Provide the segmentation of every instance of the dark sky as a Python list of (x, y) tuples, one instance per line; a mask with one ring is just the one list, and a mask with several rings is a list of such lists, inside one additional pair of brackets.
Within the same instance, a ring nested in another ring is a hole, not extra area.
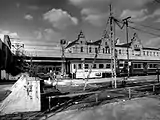
[[(104, 28), (105, 30), (105, 25), (108, 18), (109, 10), (109, 4), (112, 3), (114, 15), (117, 19), (121, 19), (131, 15), (131, 20), (136, 24), (129, 24), (133, 26), (133, 27), (138, 28), (144, 31), (150, 32), (156, 34), (156, 35), (147, 34), (136, 30), (129, 29), (129, 34), (130, 38), (132, 37), (134, 32), (137, 32), (139, 37), (141, 40), (144, 46), (156, 47), (160, 47), (160, 31), (140, 26), (145, 25), (160, 29), (160, 3), (156, 2), (153, 0), (0, 0), (0, 32), (3, 34), (9, 34), (13, 38), (20, 38), (18, 39), (12, 39), (13, 42), (19, 41), (25, 44), (25, 48), (31, 51), (34, 49), (42, 49), (46, 50), (50, 47), (53, 48), (53, 46), (59, 44), (60, 39), (64, 38), (69, 41), (75, 40), (80, 30), (83, 30), (87, 40), (96, 40), (101, 38)], [(119, 37), (121, 42), (125, 42), (125, 30), (121, 30), (117, 28), (116, 34), (118, 38)]]

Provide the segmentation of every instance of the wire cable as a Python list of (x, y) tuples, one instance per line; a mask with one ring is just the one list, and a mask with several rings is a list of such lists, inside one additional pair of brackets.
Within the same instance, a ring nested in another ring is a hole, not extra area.
[(160, 37), (160, 35), (146, 31), (141, 29), (130, 26), (129, 27), (129, 28), (140, 31), (141, 32), (145, 33), (158, 37)]
[(136, 24), (143, 27), (150, 28), (150, 29), (160, 31), (160, 28), (155, 28), (151, 26), (139, 24), (131, 21), (128, 21), (129, 23)]

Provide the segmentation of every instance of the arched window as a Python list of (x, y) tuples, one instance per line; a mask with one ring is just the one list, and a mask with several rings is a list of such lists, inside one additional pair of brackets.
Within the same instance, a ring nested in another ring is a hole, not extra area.
[(105, 53), (105, 48), (103, 48), (103, 53)]
[(84, 51), (82, 46), (81, 48), (81, 52), (83, 52)]

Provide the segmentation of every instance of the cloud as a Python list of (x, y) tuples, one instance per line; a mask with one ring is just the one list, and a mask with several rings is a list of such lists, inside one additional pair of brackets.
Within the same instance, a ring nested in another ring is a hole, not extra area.
[(154, 47), (158, 48), (156, 47), (160, 48), (160, 37), (158, 37), (156, 38), (151, 39), (147, 42), (145, 42), (145, 46)]
[(122, 15), (121, 13), (120, 18), (122, 18), (122, 19), (127, 17), (130, 16), (131, 16), (131, 20), (133, 21), (137, 21), (138, 22), (146, 20), (148, 17), (147, 15), (148, 11), (147, 9), (143, 9), (135, 11), (134, 9), (134, 11), (132, 10), (133, 11), (126, 9), (128, 10), (123, 10)]
[(34, 17), (29, 14), (28, 14), (24, 16), (24, 19), (28, 20), (32, 20), (33, 18)]
[(87, 22), (95, 26), (103, 26), (106, 21), (106, 19), (108, 16), (108, 14), (104, 13), (102, 13), (102, 12), (95, 9), (89, 8), (91, 9), (87, 8), (84, 8), (86, 9), (82, 9), (81, 13), (82, 15), (82, 19)]
[[(123, 11), (120, 16), (120, 18), (124, 18), (128, 16), (131, 16), (131, 20), (137, 22), (141, 22), (145, 20), (150, 18), (154, 18), (160, 16), (160, 9), (156, 9), (154, 12), (149, 14), (148, 10), (146, 9), (136, 10), (132, 10), (127, 9), (123, 10)], [(155, 21), (156, 22), (160, 21), (159, 20), (159, 19)]]
[(95, 7), (100, 9), (103, 5), (103, 7), (109, 5), (111, 3), (114, 5), (112, 6), (123, 8), (127, 8), (125, 9), (129, 8), (133, 9), (136, 8), (141, 7), (150, 2), (153, 2), (153, 0), (113, 0), (115, 1), (111, 0), (69, 0), (70, 3), (74, 5), (78, 6), (82, 8), (88, 8)]
[(53, 7), (53, 9), (49, 11), (43, 15), (44, 20), (46, 20), (50, 22), (54, 28), (63, 29), (64, 29), (69, 26), (73, 25), (77, 25), (78, 23), (78, 19), (74, 17), (73, 17), (68, 13), (67, 12), (60, 9), (54, 9)]
[[(123, 9), (127, 9), (128, 10), (127, 12), (131, 9), (136, 9), (136, 10), (147, 4), (147, 3), (153, 1), (151, 0), (113, 0), (115, 1), (111, 0), (69, 0), (70, 3), (80, 8), (81, 8), (81, 12), (82, 18), (85, 22), (88, 22), (96, 26), (103, 26), (105, 23), (109, 13), (109, 4), (112, 3), (113, 5), (113, 11), (116, 11), (116, 9), (118, 13), (116, 14), (120, 14), (120, 13)], [(142, 13), (138, 13), (140, 12), (138, 11), (134, 11), (134, 15), (136, 15), (137, 19), (134, 20), (144, 21), (147, 17), (145, 15), (146, 10), (144, 8), (144, 11), (140, 11)], [(131, 14), (131, 11), (130, 12)]]
[(159, 23), (160, 22), (160, 18), (158, 18), (155, 22)]
[(8, 30), (4, 30), (0, 29), (0, 34), (9, 35), (11, 39), (12, 38), (19, 38), (19, 37), (18, 33), (9, 31)]
[(156, 9), (153, 14), (153, 16), (160, 16), (160, 9)]
[[(46, 28), (48, 29), (42, 29), (35, 31), (34, 32), (34, 40), (33, 37), (31, 42), (31, 38), (25, 41), (23, 41), (25, 45), (25, 50), (30, 52), (34, 51), (38, 51), (41, 52), (45, 51), (46, 54), (48, 51), (52, 53), (53, 53), (56, 48), (60, 45), (60, 40), (65, 38), (61, 33), (57, 32), (50, 28)], [(39, 54), (38, 52), (37, 54)]]
[(35, 32), (36, 39), (39, 40), (47, 42), (47, 41), (50, 42), (56, 42), (60, 41), (60, 39), (64, 38), (61, 33), (57, 32), (50, 28), (47, 28), (47, 29), (36, 31)]
[(40, 8), (37, 6), (34, 5), (26, 7), (31, 10), (38, 10)]

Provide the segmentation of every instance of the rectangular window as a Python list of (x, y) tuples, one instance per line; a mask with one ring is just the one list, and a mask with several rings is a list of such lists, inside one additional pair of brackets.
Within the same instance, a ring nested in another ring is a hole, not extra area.
[(95, 53), (98, 53), (98, 48), (95, 48)]
[(132, 55), (134, 55), (134, 50), (132, 50)]
[(76, 64), (73, 64), (73, 68), (76, 69)]
[(92, 51), (92, 48), (90, 46), (89, 48), (89, 53), (93, 52)]
[(141, 64), (138, 64), (138, 68), (141, 68)]
[(101, 69), (104, 68), (104, 64), (99, 64), (99, 68)]
[(88, 69), (89, 67), (89, 65), (87, 64), (85, 64), (85, 69)]
[(78, 69), (82, 69), (82, 64), (78, 64)]
[(106, 64), (106, 68), (111, 68), (111, 64)]
[(119, 54), (122, 54), (122, 52), (120, 48), (119, 50)]
[(152, 52), (150, 52), (150, 56), (152, 56)]
[(108, 54), (110, 54), (110, 49), (108, 47)]
[(143, 55), (145, 56), (145, 51), (143, 51)]
[(95, 65), (94, 63), (93, 68), (97, 68), (96, 63)]
[(142, 68), (142, 64), (134, 64), (134, 68)]

